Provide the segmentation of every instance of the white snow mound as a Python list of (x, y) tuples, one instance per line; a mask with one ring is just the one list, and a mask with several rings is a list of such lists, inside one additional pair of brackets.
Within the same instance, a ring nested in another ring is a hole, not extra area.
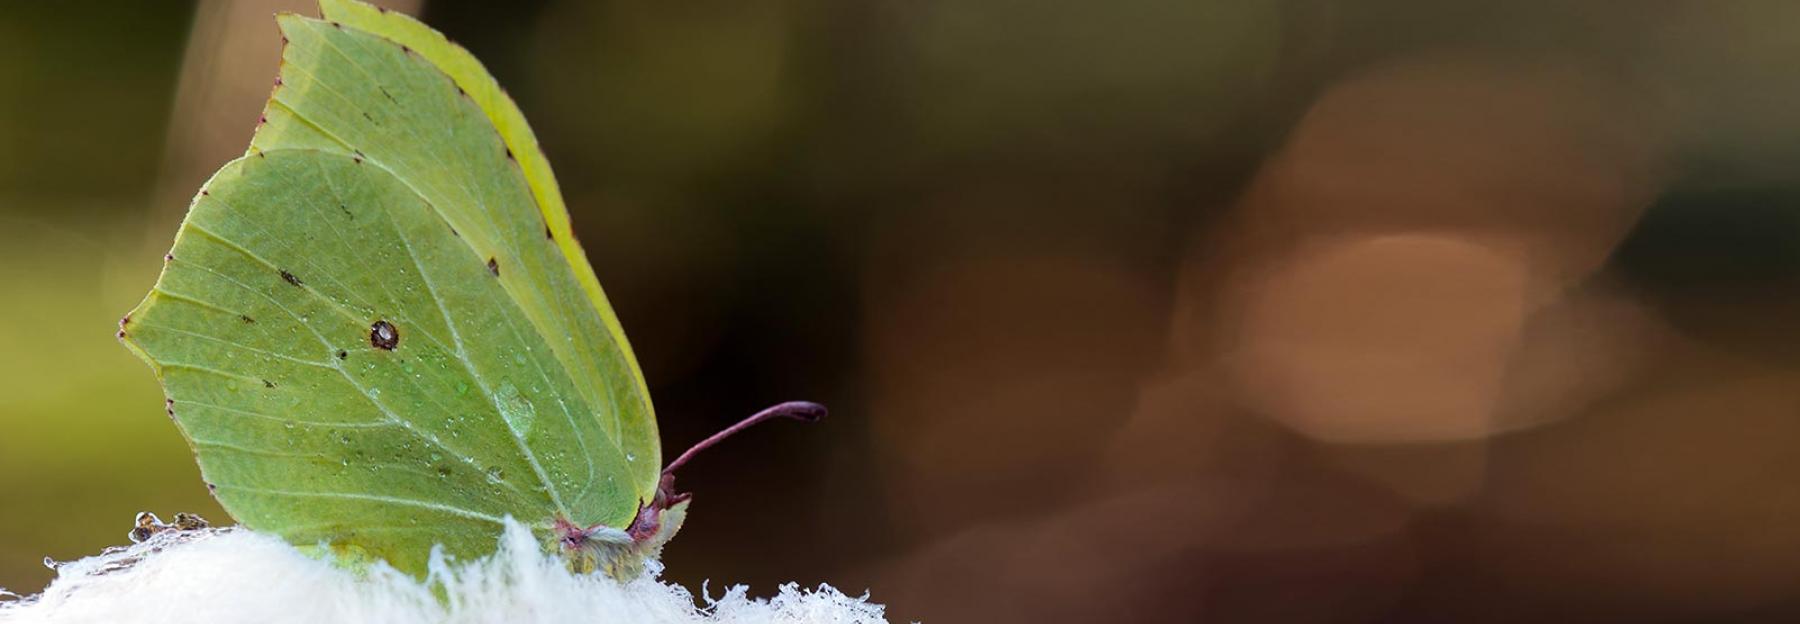
[(571, 574), (556, 557), (544, 554), (529, 530), (510, 519), (495, 556), (469, 562), (452, 562), (434, 552), (428, 578), (422, 583), (381, 563), (360, 574), (304, 554), (274, 536), (238, 529), (162, 533), (143, 543), (55, 566), (59, 575), (40, 595), (7, 601), (0, 597), (0, 624), (154, 623), (377, 623), (381, 624), (446, 623), (677, 623), (886, 624), (882, 607), (824, 585), (810, 591), (788, 583), (771, 599), (751, 599), (743, 586), (731, 587), (699, 608), (688, 589), (659, 580), (655, 564), (642, 578), (623, 584), (602, 576)]

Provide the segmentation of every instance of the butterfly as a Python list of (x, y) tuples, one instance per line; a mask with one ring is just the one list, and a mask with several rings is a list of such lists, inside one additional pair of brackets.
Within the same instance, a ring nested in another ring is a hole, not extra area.
[(572, 568), (630, 578), (680, 529), (689, 498), (673, 489), (673, 472), (695, 452), (748, 425), (775, 418), (818, 419), (825, 409), (805, 401), (778, 404), (715, 436), (664, 467), (650, 395), (625, 335), (578, 242), (549, 164), (518, 107), (468, 51), (413, 18), (351, 0), (322, 0), (321, 19), (282, 14), (282, 66), (247, 153), (220, 168), (196, 195), (152, 292), (120, 322), (119, 337), (155, 370), (167, 397), (165, 408), (191, 445), (208, 488), (237, 522), (303, 546), (323, 544), (350, 560), (378, 559), (422, 577), (434, 545), (459, 558), (491, 553), (508, 516), (534, 528), (547, 549), (563, 553)]

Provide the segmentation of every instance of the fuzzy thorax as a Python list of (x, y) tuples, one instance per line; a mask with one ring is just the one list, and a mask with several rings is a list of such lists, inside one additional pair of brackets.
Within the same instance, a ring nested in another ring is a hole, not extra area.
[(553, 528), (554, 543), (547, 549), (561, 553), (570, 571), (576, 573), (601, 572), (610, 577), (623, 581), (637, 578), (644, 573), (646, 562), (659, 561), (662, 548), (672, 539), (685, 519), (688, 501), (684, 499), (664, 509), (646, 508), (626, 531), (602, 526), (580, 527), (562, 519), (556, 521)]

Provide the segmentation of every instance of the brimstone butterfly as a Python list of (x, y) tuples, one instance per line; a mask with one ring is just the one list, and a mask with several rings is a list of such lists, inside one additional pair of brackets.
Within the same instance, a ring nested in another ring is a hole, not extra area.
[[(165, 389), (168, 411), (191, 444), (209, 488), (238, 522), (305, 546), (324, 544), (354, 558), (381, 558), (405, 572), (422, 575), (434, 544), (457, 558), (491, 553), (507, 516), (533, 527), (576, 568), (629, 577), (673, 535), (685, 514), (686, 496), (673, 492), (671, 472), (686, 456), (664, 469), (648, 390), (622, 330), (573, 234), (555, 179), (519, 109), (469, 52), (409, 17), (350, 0), (321, 0), (322, 20), (287, 14), (277, 17), (284, 43), (279, 76), (247, 154), (221, 168), (196, 196), (153, 291), (121, 323), (119, 337), (153, 367)], [(818, 418), (824, 409), (806, 402), (773, 407), (721, 435), (770, 417)]]

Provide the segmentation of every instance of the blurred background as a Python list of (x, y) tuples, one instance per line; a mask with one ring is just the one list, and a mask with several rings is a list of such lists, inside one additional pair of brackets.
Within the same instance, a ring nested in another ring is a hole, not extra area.
[[(1081, 622), (1795, 621), (1800, 610), (1800, 2), (1771, 1), (1381, 0), (770, 0), (449, 2), (394, 2), (472, 49), (519, 101), (555, 165), (581, 236), (646, 369), (669, 454), (767, 404), (797, 398), (829, 403), (835, 415), (823, 425), (759, 428), (690, 466), (681, 481), (697, 495), (692, 519), (666, 553), (667, 576), (681, 583), (829, 583), (888, 604), (894, 621)], [(31, 594), (52, 576), (42, 558), (73, 559), (122, 542), (135, 511), (194, 511), (221, 521), (145, 367), (114, 341), (115, 321), (149, 289), (189, 198), (215, 167), (244, 150), (276, 69), (275, 10), (313, 11), (305, 0), (6, 2), (0, 18), (0, 587)]]

